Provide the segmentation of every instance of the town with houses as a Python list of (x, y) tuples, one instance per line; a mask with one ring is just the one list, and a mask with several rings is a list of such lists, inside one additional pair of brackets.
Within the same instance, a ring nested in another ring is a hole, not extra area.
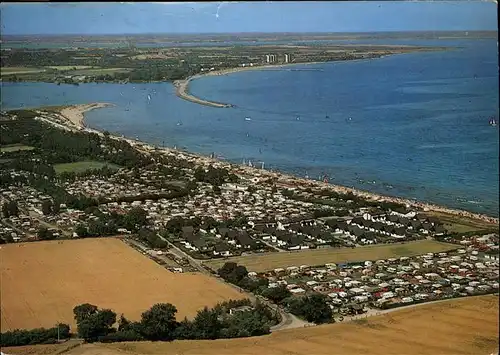
[[(175, 149), (164, 149), (121, 137), (110, 136), (106, 139), (125, 141), (138, 152), (156, 162), (145, 169), (117, 167), (109, 174), (82, 174), (55, 180), (56, 187), (71, 196), (83, 196), (97, 203), (80, 209), (61, 203), (56, 210), (47, 207), (56, 203), (51, 195), (27, 184), (3, 184), (0, 190), (0, 205), (4, 207), (0, 224), (0, 240), (4, 243), (28, 242), (43, 239), (67, 239), (89, 237), (118, 237), (171, 271), (184, 272), (202, 269), (213, 274), (217, 271), (207, 266), (212, 261), (264, 254), (303, 253), (321, 249), (340, 250), (370, 247), (376, 245), (408, 245), (413, 242), (431, 240), (449, 243), (449, 251), (394, 258), (311, 265), (307, 262), (263, 271), (248, 269), (250, 278), (267, 280), (268, 288), (284, 287), (296, 296), (314, 293), (327, 294), (330, 306), (339, 317), (366, 312), (370, 309), (378, 309), (447, 298), (498, 292), (499, 262), (499, 239), (498, 232), (464, 234), (450, 233), (440, 219), (412, 206), (359, 198), (351, 193), (343, 193), (326, 183), (300, 179), (268, 170), (232, 164), (211, 158), (197, 156)], [(106, 232), (107, 236), (89, 233), (97, 222), (126, 215), (139, 210), (145, 218), (140, 229), (119, 227)], [(228, 171), (231, 178), (222, 178), (215, 184), (205, 177), (217, 169)], [(63, 123), (60, 118), (42, 114), (37, 118), (58, 128)], [(24, 170), (9, 169), (2, 171), (13, 179), (29, 175)], [(19, 213), (6, 213), (5, 206), (14, 201)], [(79, 129), (80, 134), (96, 133), (88, 128)]]

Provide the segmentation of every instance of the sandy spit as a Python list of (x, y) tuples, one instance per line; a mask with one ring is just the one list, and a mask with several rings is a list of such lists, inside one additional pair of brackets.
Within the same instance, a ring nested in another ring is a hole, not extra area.
[(84, 118), (84, 113), (95, 109), (113, 106), (115, 106), (109, 103), (92, 103), (90, 104), (73, 105), (66, 107), (61, 110), (61, 115), (70, 122), (70, 123), (79, 128), (83, 128), (85, 126), (84, 122), (85, 116)]
[(306, 63), (293, 63), (274, 65), (248, 66), (206, 72), (194, 75), (186, 79), (173, 81), (173, 84), (176, 89), (176, 95), (181, 98), (195, 103), (213, 107), (223, 108), (232, 107), (234, 105), (227, 103), (223, 103), (205, 100), (192, 95), (189, 92), (189, 84), (192, 80), (202, 78), (200, 77), (226, 75), (239, 72), (253, 70), (260, 70), (272, 68), (281, 68), (290, 66), (305, 65), (328, 63), (329, 62), (310, 62)]

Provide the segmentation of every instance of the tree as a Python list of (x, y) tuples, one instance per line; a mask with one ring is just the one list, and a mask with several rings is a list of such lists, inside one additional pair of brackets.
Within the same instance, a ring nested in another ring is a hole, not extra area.
[(225, 279), (228, 275), (232, 273), (237, 266), (237, 263), (233, 262), (226, 262), (218, 271), (218, 273), (221, 277)]
[(19, 214), (19, 209), (17, 203), (14, 201), (7, 201), (9, 202), (5, 202), (2, 206), (2, 211), (5, 218), (8, 218), (12, 216), (18, 216)]
[(174, 339), (175, 331), (178, 325), (175, 317), (177, 310), (175, 306), (169, 303), (161, 304), (162, 303), (153, 305), (149, 310), (142, 313), (141, 321), (142, 331), (145, 337), (150, 340), (155, 340), (170, 341)]
[(249, 274), (245, 266), (235, 264), (234, 262), (226, 262), (223, 267), (218, 270), (218, 274), (227, 281), (237, 285)]
[(53, 206), (52, 201), (48, 200), (43, 200), (42, 203), (42, 213), (45, 215), (49, 215), (53, 213)]
[(184, 219), (181, 217), (175, 217), (173, 218), (167, 222), (166, 227), (167, 231), (174, 234), (180, 233), (182, 230), (182, 228), (185, 224)]
[(77, 225), (74, 231), (78, 236), (79, 237), (84, 238), (90, 235), (87, 229), (84, 224), (80, 224), (78, 225)]
[(266, 321), (259, 313), (255, 312), (239, 312), (232, 316), (229, 322), (230, 323), (229, 327), (225, 329), (224, 336), (231, 338), (240, 337), (258, 336), (270, 333), (270, 328)]
[(175, 339), (184, 340), (190, 339), (194, 339), (194, 329), (192, 321), (191, 323), (187, 318), (183, 318), (185, 319), (179, 323), (178, 326), (175, 331)]
[(98, 310), (92, 314), (86, 315), (77, 324), (78, 335), (86, 341), (89, 342), (97, 341), (101, 337), (105, 336), (114, 331), (112, 327), (116, 320), (116, 313), (108, 309), (104, 309), (102, 310)]
[(131, 322), (129, 320), (125, 318), (123, 314), (122, 313), (118, 322), (118, 331), (121, 331), (128, 330), (130, 327)]
[(99, 321), (104, 327), (111, 328), (116, 321), (116, 313), (112, 311), (109, 309), (101, 309), (103, 310), (99, 310), (96, 316)]
[(52, 213), (54, 214), (58, 214), (60, 211), (60, 202), (58, 201), (54, 201), (53, 205), (52, 206)]
[(263, 296), (269, 299), (278, 304), (282, 302), (285, 299), (291, 296), (291, 292), (284, 285), (280, 285), (280, 286), (272, 288), (269, 288), (265, 289), (261, 296)]
[(218, 318), (219, 314), (212, 309), (206, 307), (202, 310), (198, 311), (198, 312), (192, 324), (192, 334), (195, 339), (218, 339), (222, 328), (222, 324)]
[(125, 228), (129, 230), (136, 230), (141, 227), (145, 225), (147, 221), (147, 212), (143, 209), (139, 207), (135, 207), (130, 210), (127, 214), (124, 219)]
[(74, 307), (73, 310), (74, 318), (77, 324), (97, 313), (98, 309), (98, 307), (94, 305), (88, 303), (84, 303)]
[(38, 230), (37, 235), (38, 239), (43, 240), (50, 240), (55, 239), (55, 238), (52, 232), (49, 231), (47, 227), (43, 226), (40, 226)]
[(327, 302), (327, 296), (322, 294), (316, 293), (309, 296), (304, 297), (300, 299), (295, 299), (289, 302), (288, 306), (291, 312), (292, 313), (299, 316), (303, 318), (309, 322), (313, 322), (318, 324), (331, 322), (332, 318), (332, 311), (330, 307)]

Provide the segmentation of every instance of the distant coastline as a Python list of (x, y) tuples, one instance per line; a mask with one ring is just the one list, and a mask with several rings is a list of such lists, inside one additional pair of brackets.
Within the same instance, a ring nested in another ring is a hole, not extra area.
[[(273, 68), (280, 68), (301, 65), (311, 65), (315, 64), (332, 63), (330, 62), (307, 62), (303, 63), (287, 63), (272, 65), (249, 66), (232, 68), (201, 73), (197, 74), (182, 80), (175, 80), (173, 84), (176, 90), (176, 95), (181, 98), (191, 102), (211, 107), (222, 108), (234, 107), (234, 105), (227, 103), (223, 103), (202, 99), (192, 95), (189, 91), (189, 83), (193, 80), (209, 76), (217, 76), (226, 75), (239, 72), (254, 70), (263, 70)], [(357, 60), (366, 60), (364, 59), (354, 59)], [(374, 58), (366, 58), (370, 60)]]
[(254, 70), (263, 70), (277, 68), (277, 69), (287, 67), (302, 65), (313, 65), (337, 62), (356, 61), (361, 61), (378, 59), (394, 55), (412, 53), (416, 51), (430, 51), (447, 50), (451, 48), (418, 48), (413, 51), (391, 53), (389, 54), (381, 54), (373, 57), (345, 59), (330, 61), (321, 61), (297, 63), (285, 63), (269, 65), (248, 66), (209, 71), (196, 74), (185, 79), (177, 80), (173, 82), (177, 96), (183, 99), (194, 103), (217, 108), (227, 108), (234, 107), (234, 105), (230, 103), (225, 103), (208, 100), (203, 99), (195, 96), (189, 92), (189, 83), (193, 80), (209, 76), (217, 76), (226, 75), (239, 72)]

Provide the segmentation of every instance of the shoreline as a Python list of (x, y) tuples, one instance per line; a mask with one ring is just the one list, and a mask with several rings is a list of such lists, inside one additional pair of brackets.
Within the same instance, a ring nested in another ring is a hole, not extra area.
[(59, 113), (67, 120), (75, 126), (81, 129), (85, 127), (85, 113), (90, 111), (96, 109), (115, 106), (114, 104), (106, 103), (90, 103), (92, 104), (71, 105), (64, 108)]
[[(338, 60), (306, 62), (302, 63), (287, 63), (264, 65), (239, 67), (217, 70), (200, 73), (196, 74), (185, 79), (175, 80), (172, 83), (175, 88), (176, 94), (178, 97), (191, 102), (211, 107), (220, 108), (226, 108), (235, 107), (235, 105), (229, 103), (225, 103), (207, 100), (192, 95), (189, 91), (189, 83), (193, 80), (210, 76), (218, 76), (253, 70), (263, 70), (275, 68), (282, 68), (301, 65), (311, 65), (324, 64), (338, 62), (349, 62), (373, 60), (395, 55), (408, 54), (418, 52), (426, 52), (444, 50), (441, 48), (432, 48), (432, 50), (428, 50), (422, 49), (413, 51), (384, 54), (367, 58), (343, 59)], [(412, 48), (410, 45), (408, 48)], [(450, 48), (446, 48), (447, 51)]]
[[(189, 93), (189, 83), (193, 80), (204, 77), (215, 76), (221, 76), (241, 72), (255, 70), (264, 70), (274, 68), (281, 68), (300, 65), (309, 65), (329, 63), (335, 62), (337, 61), (327, 61), (323, 62), (316, 62), (294, 63), (287, 63), (272, 65), (266, 65), (242, 67), (231, 68), (219, 70), (209, 71), (210, 72), (196, 74), (185, 79), (172, 81), (176, 91), (176, 95), (185, 100), (195, 103), (207, 106), (219, 108), (225, 108), (236, 107), (233, 105), (228, 103), (224, 103), (206, 100), (197, 97)], [(340, 60), (337, 62), (342, 62), (362, 60), (383, 58), (384, 56), (372, 58), (363, 58), (348, 60)]]
[[(236, 169), (249, 175), (255, 176), (257, 174), (266, 178), (278, 178), (276, 185), (286, 186), (293, 184), (311, 187), (317, 187), (329, 189), (339, 193), (352, 193), (357, 196), (373, 201), (386, 202), (392, 202), (406, 205), (424, 212), (437, 212), (467, 218), (478, 220), (498, 225), (499, 223), (499, 218), (486, 215), (465, 210), (456, 209), (421, 201), (417, 201), (405, 198), (384, 195), (326, 182), (298, 177), (284, 172), (274, 172), (228, 162), (204, 156), (196, 153), (181, 151), (176, 149), (165, 147), (161, 148), (149, 143), (111, 134), (112, 138), (125, 141), (135, 147), (140, 146), (148, 151), (152, 151), (157, 150), (192, 157), (197, 159), (204, 164), (218, 163), (229, 169)], [(80, 130), (84, 130), (88, 132), (103, 135), (103, 132), (96, 129), (90, 128), (85, 125), (85, 112), (95, 109), (106, 107), (115, 106), (113, 104), (105, 103), (94, 103), (88, 104), (72, 105), (62, 109), (60, 115)], [(43, 111), (43, 106), (38, 109)]]

